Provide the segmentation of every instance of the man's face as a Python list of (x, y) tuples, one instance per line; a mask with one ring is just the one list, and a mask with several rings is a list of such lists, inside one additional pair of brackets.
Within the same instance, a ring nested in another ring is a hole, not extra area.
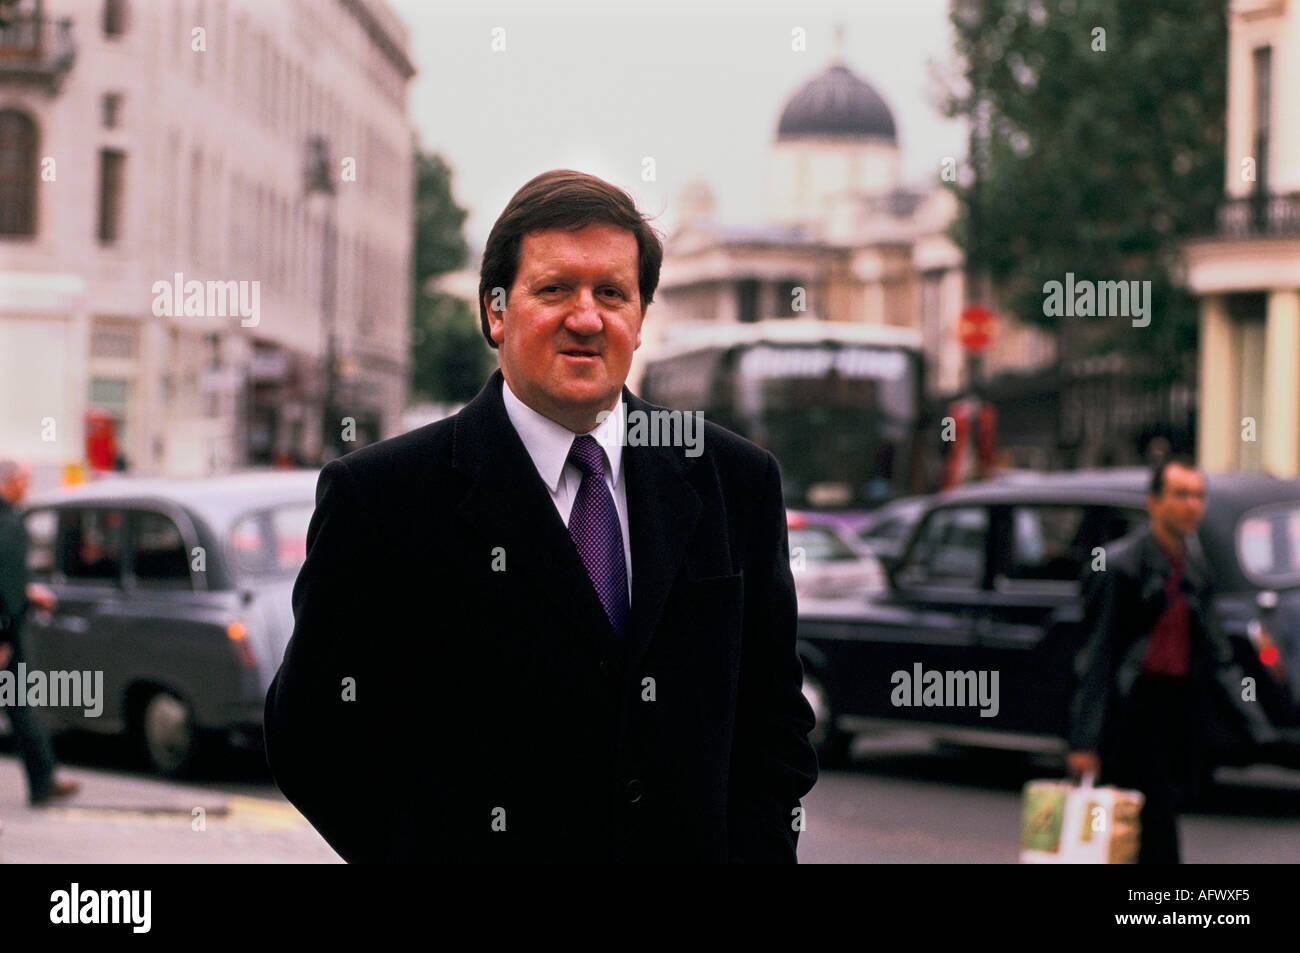
[(516, 395), (534, 410), (580, 434), (596, 426), (596, 413), (614, 408), (628, 373), (633, 353), (641, 342), (640, 332), (646, 309), (640, 302), (638, 283), (638, 246), (632, 231), (598, 223), (575, 231), (547, 230), (527, 234), (521, 239), (519, 267), (503, 312), (494, 311), (491, 291), (485, 298), (491, 336), (498, 345), (502, 373)]
[(1171, 463), (1165, 470), (1162, 493), (1159, 497), (1148, 494), (1148, 507), (1153, 520), (1159, 523), (1169, 534), (1183, 538), (1195, 531), (1206, 509), (1206, 493), (1205, 480), (1199, 471)]

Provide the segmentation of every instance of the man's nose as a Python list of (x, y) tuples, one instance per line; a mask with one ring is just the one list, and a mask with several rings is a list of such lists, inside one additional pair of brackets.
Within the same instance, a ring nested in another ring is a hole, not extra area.
[(566, 317), (565, 326), (575, 333), (588, 335), (598, 333), (603, 329), (603, 321), (595, 301), (594, 292), (588, 288), (580, 288), (575, 296), (574, 306)]

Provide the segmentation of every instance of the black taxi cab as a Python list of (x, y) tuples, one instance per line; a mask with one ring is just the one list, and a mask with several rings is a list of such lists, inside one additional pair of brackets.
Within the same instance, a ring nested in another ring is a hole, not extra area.
[[(973, 484), (931, 497), (897, 560), (887, 564), (888, 585), (882, 593), (800, 603), (799, 648), (805, 671), (804, 691), (818, 718), (813, 737), (824, 765), (845, 761), (856, 733), (899, 723), (924, 726), (938, 738), (1025, 750), (1064, 752), (1081, 632), (1080, 577), (1086, 563), (1099, 549), (1148, 523), (1145, 500), (1149, 470), (1135, 468), (1037, 475), (1031, 478)], [(1300, 504), (1300, 481), (1259, 474), (1210, 474), (1207, 512), (1191, 545), (1200, 547), (1216, 585), (1212, 613), (1245, 678), (1253, 679), (1252, 701), (1224, 695), (1214, 718), (1211, 759), (1218, 764), (1300, 764)]]

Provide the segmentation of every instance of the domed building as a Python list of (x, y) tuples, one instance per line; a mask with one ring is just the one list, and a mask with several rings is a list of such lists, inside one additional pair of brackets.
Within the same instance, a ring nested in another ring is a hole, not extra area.
[(899, 177), (899, 151), (893, 114), (883, 98), (870, 84), (856, 75), (838, 58), (822, 73), (808, 82), (788, 101), (781, 114), (771, 156), (771, 182), (767, 198), (770, 219), (777, 223), (814, 225), (831, 217), (837, 202), (889, 195), (897, 189)]

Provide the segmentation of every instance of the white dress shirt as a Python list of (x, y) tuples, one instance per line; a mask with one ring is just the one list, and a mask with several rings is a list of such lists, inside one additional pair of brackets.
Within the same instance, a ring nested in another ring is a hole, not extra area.
[[(524, 403), (503, 379), (502, 394), (507, 414), (531, 458), (539, 475), (546, 486), (563, 524), (568, 525), (573, 503), (582, 481), (582, 472), (567, 459), (576, 434), (564, 426), (546, 417)], [(603, 449), (605, 460), (604, 470), (605, 482), (614, 500), (622, 536), (630, 605), (632, 576), (630, 537), (627, 510), (625, 473), (622, 467), (622, 408), (616, 403), (609, 415), (589, 433)], [(621, 390), (618, 399), (621, 404)]]

